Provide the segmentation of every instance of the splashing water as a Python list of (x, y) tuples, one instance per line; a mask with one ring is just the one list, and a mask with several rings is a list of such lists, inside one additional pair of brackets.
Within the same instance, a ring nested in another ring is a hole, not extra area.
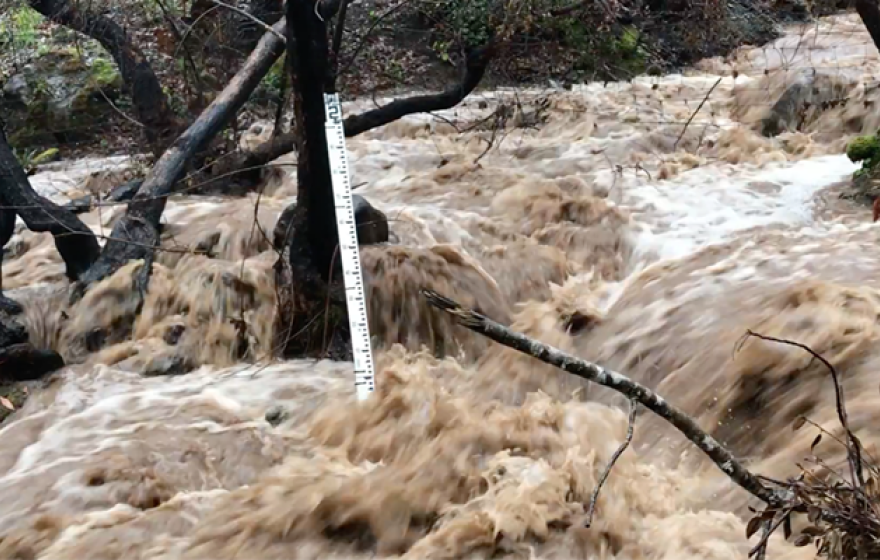
[[(265, 194), (238, 199), (174, 197), (164, 215), (163, 241), (147, 299), (139, 313), (130, 288), (141, 263), (133, 263), (96, 287), (74, 309), (64, 309), (63, 268), (48, 236), (20, 230), (7, 249), (3, 285), (27, 307), (24, 319), (35, 343), (61, 351), (72, 365), (48, 385), (33, 388), (27, 404), (0, 431), (0, 558), (191, 559), (370, 558), (376, 554), (417, 559), (488, 558), (743, 559), (749, 548), (741, 515), (750, 500), (663, 422), (641, 413), (632, 448), (622, 455), (601, 493), (591, 528), (584, 528), (586, 505), (603, 468), (627, 432), (626, 413), (615, 395), (457, 328), (419, 299), (419, 288), (432, 288), (540, 340), (626, 373), (662, 393), (764, 475), (785, 477), (806, 453), (815, 433), (789, 431), (800, 414), (839, 434), (828, 373), (800, 350), (753, 341), (732, 352), (746, 329), (807, 343), (840, 368), (853, 428), (870, 450), (880, 440), (877, 342), (880, 337), (879, 234), (867, 211), (837, 198), (836, 191), (856, 168), (840, 153), (849, 137), (879, 128), (873, 90), (861, 85), (880, 70), (880, 60), (856, 17), (847, 14), (791, 30), (775, 44), (703, 62), (685, 75), (577, 87), (570, 91), (517, 92), (526, 103), (510, 114), (502, 143), (486, 153), (492, 131), (459, 134), (447, 123), (416, 115), (349, 141), (356, 183), (367, 183), (359, 191), (388, 215), (395, 242), (362, 250), (378, 359), (378, 388), (373, 400), (356, 403), (350, 364), (321, 361), (271, 362), (274, 308), (272, 227), (297, 190), (285, 156), (268, 174)], [(795, 73), (815, 66), (849, 101), (808, 114), (799, 131), (768, 139), (759, 134), (761, 119)], [(475, 121), (492, 113), (510, 92), (499, 91), (476, 96), (445, 116)], [(81, 180), (60, 167), (32, 178), (42, 192)], [(84, 218), (99, 235), (108, 232), (124, 208), (97, 209)], [(773, 537), (770, 553), (779, 558), (808, 559), (813, 553)], [(832, 442), (818, 447), (832, 466), (843, 454)], [(287, 414), (277, 427), (265, 421), (266, 412), (281, 405)], [(185, 375), (156, 377), (176, 364), (195, 370)], [(103, 189), (100, 180), (80, 190)]]

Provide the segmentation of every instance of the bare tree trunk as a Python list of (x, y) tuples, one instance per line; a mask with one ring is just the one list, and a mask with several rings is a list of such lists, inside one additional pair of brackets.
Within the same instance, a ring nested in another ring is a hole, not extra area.
[(177, 132), (178, 124), (155, 73), (141, 50), (131, 42), (125, 30), (115, 22), (104, 16), (90, 11), (88, 8), (80, 9), (68, 0), (30, 0), (30, 6), (49, 20), (67, 27), (95, 39), (109, 52), (115, 61), (124, 82), (130, 92), (138, 121), (143, 125), (146, 138), (155, 155), (159, 156)]
[(55, 244), (66, 266), (66, 275), (71, 281), (75, 281), (93, 265), (100, 252), (100, 247), (92, 231), (68, 209), (64, 208), (41, 196), (32, 188), (24, 171), (10, 148), (4, 131), (0, 127), (0, 204), (5, 209), (0, 216), (0, 241), (8, 242), (14, 227), (14, 214), (18, 214), (30, 230), (36, 232), (50, 232), (54, 237)]
[(856, 0), (855, 5), (857, 12), (865, 25), (874, 43), (876, 48), (880, 49), (880, 9), (876, 0)]
[(276, 32), (267, 32), (236, 75), (228, 85), (185, 132), (164, 152), (138, 190), (126, 213), (114, 226), (109, 240), (94, 266), (83, 276), (72, 294), (72, 299), (78, 299), (90, 285), (112, 274), (127, 262), (150, 257), (158, 242), (159, 237), (158, 228), (168, 197), (173, 194), (175, 185), (182, 177), (190, 159), (207, 145), (210, 140), (224, 127), (242, 106), (283, 51), (284, 43), (276, 33), (283, 33), (286, 25), (282, 19), (273, 28)]
[(338, 270), (339, 259), (335, 259), (338, 240), (329, 160), (326, 145), (324, 93), (334, 91), (329, 65), (327, 31), (325, 21), (316, 14), (316, 0), (288, 0), (286, 16), (289, 23), (288, 50), (291, 72), (291, 83), (297, 122), (293, 135), (298, 152), (297, 171), (298, 189), (297, 202), (280, 221), (288, 224), (286, 242), (278, 243), (285, 248), (276, 265), (276, 285), (280, 288), (276, 328), (279, 338), (276, 343), (283, 355), (331, 357), (337, 359), (350, 359), (349, 331), (344, 290)]
[[(284, 249), (275, 266), (278, 297), (274, 346), (285, 356), (305, 356), (347, 360), (351, 358), (350, 335), (344, 285), (337, 249), (336, 213), (326, 141), (324, 94), (335, 92), (335, 74), (330, 56), (326, 24), (328, 13), (318, 16), (318, 10), (330, 4), (317, 0), (287, 0), (287, 20), (291, 22), (287, 56), (291, 63), (291, 79), (297, 126), (292, 133), (275, 138), (266, 149), (259, 149), (261, 162), (265, 163), (296, 146), (298, 191), (296, 205), (285, 210), (275, 228), (276, 246)], [(388, 105), (344, 120), (345, 134), (349, 137), (397, 120), (408, 114), (450, 108), (461, 102), (479, 83), (491, 58), (492, 48), (486, 47), (470, 53), (463, 79), (459, 84), (441, 93), (396, 100)], [(356, 214), (360, 245), (388, 241), (387, 219), (381, 215), (381, 232), (361, 238), (361, 216), (374, 222), (380, 213), (361, 200), (361, 212)], [(336, 30), (339, 35), (344, 21), (338, 21)], [(259, 164), (251, 159), (248, 164)]]

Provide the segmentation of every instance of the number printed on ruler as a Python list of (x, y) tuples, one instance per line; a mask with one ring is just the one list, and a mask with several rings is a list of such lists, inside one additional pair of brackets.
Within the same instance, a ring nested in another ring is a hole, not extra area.
[(370, 334), (366, 307), (364, 283), (362, 274), (354, 210), (341, 109), (337, 94), (325, 94), (326, 126), (327, 144), (335, 204), (339, 247), (342, 265), (354, 362), (355, 382), (358, 399), (363, 401), (374, 391), (375, 381)]

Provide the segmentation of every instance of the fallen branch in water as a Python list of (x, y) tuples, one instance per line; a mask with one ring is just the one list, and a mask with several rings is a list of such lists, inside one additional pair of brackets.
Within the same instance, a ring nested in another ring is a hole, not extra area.
[(452, 315), (456, 323), (493, 340), (572, 374), (612, 389), (641, 404), (670, 423), (703, 452), (729, 477), (737, 484), (762, 501), (772, 506), (779, 506), (785, 504), (788, 493), (769, 488), (750, 472), (724, 447), (710, 435), (700, 428), (692, 418), (646, 387), (618, 373), (565, 353), (554, 347), (529, 338), (506, 327), (474, 311), (463, 307), (454, 301), (429, 290), (422, 290), (423, 294), (431, 305)]
[(591, 525), (599, 493), (612, 469), (623, 452), (627, 449), (633, 438), (635, 421), (638, 407), (638, 402), (634, 399), (630, 399), (630, 410), (628, 422), (628, 431), (625, 439), (612, 456), (608, 464), (603, 472), (592, 493), (586, 521), (584, 526), (588, 529)]
[[(737, 484), (768, 505), (761, 513), (750, 507), (755, 514), (746, 527), (747, 539), (761, 530), (760, 540), (748, 555), (754, 560), (764, 560), (770, 536), (781, 526), (786, 540), (792, 537), (792, 514), (806, 514), (809, 523), (793, 541), (794, 546), (816, 545), (820, 556), (836, 560), (880, 558), (880, 468), (867, 453), (849, 426), (838, 372), (828, 361), (804, 344), (747, 331), (747, 336), (803, 348), (829, 369), (834, 383), (838, 416), (847, 437), (838, 441), (846, 448), (851, 480), (847, 481), (822, 460), (814, 457), (820, 473), (800, 466), (801, 474), (784, 482), (755, 475), (744, 468), (729, 451), (703, 430), (688, 416), (645, 387), (620, 374), (565, 353), (558, 349), (527, 337), (432, 291), (422, 290), (431, 305), (452, 315), (457, 324), (569, 373), (610, 388), (641, 404), (673, 425), (703, 452)], [(610, 469), (625, 447), (621, 445), (594, 491), (587, 527), (591, 519), (596, 496)], [(796, 430), (809, 421), (801, 416), (792, 427)], [(821, 472), (838, 477), (837, 481), (827, 480)], [(811, 450), (821, 441), (821, 433), (813, 442)], [(631, 439), (632, 421), (626, 443)], [(769, 488), (762, 480), (774, 486)]]

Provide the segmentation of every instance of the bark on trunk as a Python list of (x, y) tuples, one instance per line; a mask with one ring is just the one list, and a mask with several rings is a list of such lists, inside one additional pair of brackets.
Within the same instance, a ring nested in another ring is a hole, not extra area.
[[(275, 266), (279, 299), (277, 306), (275, 347), (288, 357), (312, 357), (349, 360), (352, 355), (344, 284), (337, 249), (336, 212), (326, 143), (324, 93), (334, 92), (334, 75), (328, 50), (326, 18), (319, 17), (315, 0), (287, 0), (287, 20), (291, 22), (287, 56), (291, 61), (292, 83), (297, 126), (293, 133), (275, 139), (270, 143), (271, 149), (260, 150), (263, 164), (296, 146), (298, 190), (296, 206), (285, 210), (275, 230), (275, 243), (285, 249)], [(491, 46), (473, 51), (468, 59), (463, 81), (443, 93), (408, 98), (345, 120), (345, 134), (350, 137), (399, 119), (407, 114), (451, 108), (461, 102), (481, 80), (492, 54)], [(387, 221), (382, 232), (373, 239), (359, 239), (360, 245), (387, 240)], [(261, 163), (250, 159), (249, 164)]]
[[(109, 240), (95, 265), (82, 277), (72, 296), (73, 301), (78, 299), (90, 285), (112, 274), (128, 261), (151, 257), (159, 238), (159, 222), (169, 196), (174, 193), (174, 187), (181, 178), (190, 159), (204, 148), (210, 141), (230, 120), (246, 101), (283, 51), (284, 43), (275, 33), (267, 32), (233, 79), (187, 130), (164, 152), (138, 190), (126, 213), (114, 226)], [(286, 25), (282, 19), (272, 28), (278, 33), (283, 33)]]
[(9, 210), (20, 216), (30, 230), (36, 232), (50, 232), (54, 237), (55, 244), (66, 266), (66, 275), (71, 281), (75, 281), (93, 265), (100, 252), (100, 247), (92, 231), (69, 210), (59, 206), (38, 194), (31, 186), (25, 173), (9, 146), (4, 130), (0, 129), (0, 204), (5, 209), (0, 216), (0, 239), (5, 244), (11, 236), (14, 225), (14, 215)]
[(880, 51), (880, 9), (876, 0), (856, 0), (855, 5), (857, 11), (868, 31), (876, 47)]
[(336, 253), (338, 241), (329, 160), (326, 144), (324, 93), (334, 90), (328, 67), (329, 60), (326, 23), (316, 12), (316, 0), (287, 0), (287, 19), (290, 23), (287, 55), (291, 63), (291, 81), (297, 125), (294, 135), (298, 152), (297, 172), (298, 186), (297, 203), (285, 221), (290, 224), (288, 242), (282, 244), (285, 249), (276, 264), (276, 284), (279, 288), (279, 297), (276, 330), (277, 336), (276, 345), (284, 355), (351, 359), (350, 339), (344, 289)]
[(124, 29), (109, 18), (91, 11), (87, 8), (81, 9), (67, 0), (30, 0), (30, 6), (49, 20), (86, 35), (96, 40), (110, 53), (117, 65), (123, 80), (130, 92), (138, 121), (144, 126), (144, 132), (148, 143), (157, 156), (161, 153), (175, 135), (178, 124), (160, 84), (149, 62), (141, 50), (132, 43)]

